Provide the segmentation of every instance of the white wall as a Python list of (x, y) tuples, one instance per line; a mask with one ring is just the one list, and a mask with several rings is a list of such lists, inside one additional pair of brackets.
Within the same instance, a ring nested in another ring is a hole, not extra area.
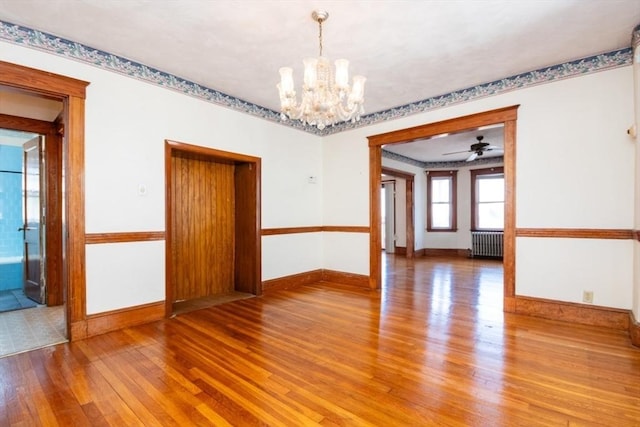
[[(164, 231), (165, 227), (164, 170), (164, 140), (168, 139), (255, 156), (262, 158), (262, 227), (270, 227), (318, 225), (322, 223), (322, 178), (315, 184), (308, 183), (308, 175), (320, 176), (323, 172), (321, 138), (120, 75), (38, 51), (0, 42), (0, 60), (6, 61), (89, 81), (86, 100), (85, 161), (86, 232)], [(164, 266), (164, 242), (126, 243), (87, 246), (87, 308), (89, 314), (163, 300), (165, 295)], [(316, 233), (306, 233), (295, 236), (270, 236), (263, 238), (263, 280), (323, 268), (322, 238)], [(148, 189), (145, 196), (138, 196), (138, 187), (141, 183)]]
[[(633, 119), (632, 76), (631, 67), (624, 67), (537, 86), (333, 135), (325, 138), (324, 172), (333, 176), (325, 178), (325, 203), (323, 207), (325, 218), (339, 218), (352, 223), (367, 224), (368, 204), (360, 198), (368, 193), (368, 175), (361, 173), (368, 165), (368, 136), (470, 114), (518, 104), (516, 171), (516, 227), (547, 228), (633, 229), (634, 171), (635, 147), (625, 133)], [(530, 238), (517, 238), (516, 293), (580, 303), (585, 284), (581, 273), (587, 264), (594, 279), (588, 284), (599, 302), (620, 308), (630, 308), (633, 291), (633, 245), (605, 240), (572, 240), (571, 250), (563, 251), (568, 247), (564, 239), (545, 238), (542, 245), (533, 243)], [(527, 275), (535, 269), (537, 278), (561, 275), (563, 284), (550, 288)], [(542, 265), (536, 260), (548, 253), (562, 254)], [(351, 251), (350, 258), (361, 264), (365, 255), (358, 251)], [(616, 255), (615, 262), (595, 263), (594, 259), (609, 259), (612, 253)], [(346, 157), (353, 162), (354, 168), (339, 167)], [(343, 195), (339, 200), (333, 195), (338, 192)]]
[[(635, 147), (624, 132), (633, 120), (631, 66), (541, 85), (320, 138), (61, 57), (0, 42), (0, 59), (92, 82), (87, 91), (86, 150), (86, 232), (103, 232), (164, 230), (164, 138), (262, 157), (262, 227), (317, 225), (345, 225), (366, 226), (369, 222), (369, 168), (367, 136), (520, 103), (517, 137), (516, 178), (516, 227), (566, 227), (631, 229), (634, 225), (634, 167)], [(596, 300), (614, 307), (631, 308), (633, 295), (633, 245), (603, 240), (583, 240), (517, 238), (516, 293), (579, 302), (586, 268)], [(164, 293), (164, 258), (158, 242), (141, 251), (139, 242), (87, 247), (87, 304), (91, 313), (157, 301)], [(362, 233), (308, 233), (298, 236), (270, 236), (263, 239), (263, 279), (322, 268), (368, 275), (368, 234)], [(555, 287), (541, 281), (555, 275), (563, 279)], [(148, 191), (146, 197), (137, 196), (138, 185), (144, 184)], [(135, 267), (140, 276), (122, 275), (116, 271), (131, 271)], [(318, 184), (308, 184), (308, 175), (318, 175)], [(638, 315), (640, 293), (636, 289), (635, 304)], [(416, 228), (424, 227), (416, 215)], [(321, 250), (312, 250), (321, 241)]]

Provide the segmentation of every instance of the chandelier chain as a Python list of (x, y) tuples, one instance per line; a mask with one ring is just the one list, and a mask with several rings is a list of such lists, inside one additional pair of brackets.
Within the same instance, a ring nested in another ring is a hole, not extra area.
[(322, 26), (323, 20), (322, 18), (318, 18), (319, 30), (319, 56), (322, 56), (323, 50), (322, 31)]

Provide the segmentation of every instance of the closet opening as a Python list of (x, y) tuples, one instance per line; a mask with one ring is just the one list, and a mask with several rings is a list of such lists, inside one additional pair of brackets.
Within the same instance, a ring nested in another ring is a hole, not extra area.
[(261, 279), (260, 202), (260, 158), (172, 141), (165, 142), (166, 212), (166, 315), (170, 316), (232, 300), (260, 295), (262, 291)]

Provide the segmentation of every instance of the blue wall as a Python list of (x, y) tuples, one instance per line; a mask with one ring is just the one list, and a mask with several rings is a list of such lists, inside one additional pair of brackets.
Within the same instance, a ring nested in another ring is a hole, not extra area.
[[(23, 234), (17, 230), (23, 225), (22, 202), (22, 147), (0, 145), (0, 291), (10, 289), (17, 289), (22, 288), (23, 274), (21, 260), (23, 253)], [(20, 173), (8, 173), (3, 171), (18, 172)]]

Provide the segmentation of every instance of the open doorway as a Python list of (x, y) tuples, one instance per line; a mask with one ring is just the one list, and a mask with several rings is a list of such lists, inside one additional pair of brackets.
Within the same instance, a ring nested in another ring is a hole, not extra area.
[(408, 258), (413, 258), (415, 253), (415, 217), (414, 175), (398, 169), (383, 166), (381, 180), (383, 181), (393, 181), (395, 190), (394, 221), (395, 225), (396, 241), (394, 254)]
[[(0, 327), (0, 356), (67, 341), (62, 277), (61, 166), (60, 146), (61, 138), (57, 131), (58, 118), (62, 110), (62, 103), (41, 99), (15, 91), (0, 91), (0, 98), (3, 102), (2, 111), (41, 117), (45, 120), (0, 113), (0, 324), (8, 327)], [(17, 105), (21, 106), (17, 111), (11, 107)]]
[(504, 181), (505, 189), (504, 212), (504, 244), (503, 307), (504, 311), (513, 311), (514, 307), (515, 241), (515, 145), (517, 110), (518, 106), (505, 108), (411, 128), (369, 137), (370, 157), (370, 222), (371, 226), (370, 241), (370, 288), (379, 289), (382, 283), (381, 277), (382, 263), (380, 256), (381, 239), (380, 224), (380, 195), (379, 190), (381, 182), (382, 162), (382, 147), (389, 144), (399, 144), (446, 134), (455, 134), (494, 125), (504, 125)]

